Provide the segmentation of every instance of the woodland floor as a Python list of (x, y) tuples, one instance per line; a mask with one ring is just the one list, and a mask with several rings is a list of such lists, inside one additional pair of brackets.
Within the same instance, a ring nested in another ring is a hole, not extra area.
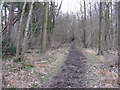
[(24, 61), (18, 63), (13, 61), (12, 58), (5, 60), (2, 61), (2, 65), (3, 83), (3, 87), (12, 88), (32, 88), (41, 87), (60, 88), (118, 88), (119, 83), (117, 82), (118, 78), (118, 57), (116, 52), (111, 51), (111, 53), (106, 53), (102, 56), (98, 56), (96, 50), (90, 49), (84, 49), (78, 48), (73, 42), (73, 44), (66, 46), (64, 46), (58, 49), (51, 51), (52, 50), (47, 51), (44, 55), (36, 53), (39, 51), (35, 50), (29, 50), (28, 53), (26, 53)]
[(78, 52), (77, 47), (76, 49), (74, 43), (71, 47), (70, 52), (69, 50), (69, 54), (66, 61), (65, 60), (63, 67), (62, 65), (62, 70), (54, 76), (50, 83), (47, 85), (45, 85), (45, 87), (48, 86), (46, 87), (61, 88), (75, 88), (84, 87), (84, 88), (86, 87), (85, 84), (86, 86), (85, 81), (85, 69), (86, 59), (84, 55), (79, 51)]

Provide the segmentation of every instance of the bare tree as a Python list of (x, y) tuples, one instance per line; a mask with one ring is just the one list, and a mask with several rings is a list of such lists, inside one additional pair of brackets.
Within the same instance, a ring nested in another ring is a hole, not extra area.
[(4, 0), (2, 0), (0, 4), (0, 34), (2, 31), (2, 17), (1, 19), (2, 13), (2, 8), (4, 4)]
[[(54, 34), (55, 32), (54, 31), (56, 23), (56, 20), (59, 15), (60, 11), (63, 1), (64, 0), (61, 0), (60, 5), (59, 5), (57, 13), (56, 14), (55, 7), (55, 1), (55, 0), (51, 2), (53, 2), (52, 7), (52, 14), (53, 18), (52, 29), (51, 42), (51, 48), (55, 47), (54, 46)], [(57, 4), (57, 6), (58, 6), (58, 5)]]
[(99, 37), (98, 46), (98, 55), (102, 55), (103, 53), (102, 49), (102, 45), (101, 32), (102, 19), (102, 2), (100, 2), (99, 13), (99, 30), (98, 37), (99, 35), (98, 39)]
[(5, 27), (7, 24), (7, 10), (6, 3), (4, 3), (5, 7), (4, 13), (5, 15)]
[(23, 30), (23, 25), (22, 25), (24, 13), (25, 12), (26, 2), (25, 2), (22, 9), (22, 12), (20, 20), (19, 28), (17, 40), (16, 55), (16, 60), (17, 60), (20, 58), (21, 48), (22, 50), (21, 45), (21, 38)]
[(117, 41), (118, 35), (118, 2), (115, 2), (115, 24), (114, 37), (114, 48), (118, 48), (116, 47), (117, 43), (115, 43), (119, 41)]
[(110, 7), (111, 5), (110, 10), (111, 14), (110, 15), (111, 19), (110, 20), (110, 28), (111, 40), (110, 39), (111, 43), (110, 47), (113, 48), (114, 42), (114, 41), (113, 37), (114, 39), (113, 34), (113, 19), (112, 21), (113, 17), (113, 11), (112, 6), (112, 2), (110, 2)]
[(44, 24), (43, 36), (42, 45), (42, 52), (44, 53), (46, 48), (47, 38), (47, 30), (48, 22), (48, 18), (49, 6), (49, 2), (45, 2), (45, 11)]
[(87, 48), (86, 41), (86, 4), (85, 0), (84, 1), (84, 19), (83, 23), (84, 21), (83, 32), (83, 42), (84, 46), (82, 47)]
[(59, 5), (58, 11), (56, 15), (56, 17), (58, 17), (62, 4), (63, 0), (61, 0), (60, 7)]
[(50, 9), (49, 17), (48, 28), (49, 29), (48, 32), (49, 30), (48, 35), (48, 39), (49, 45), (52, 49), (52, 43), (55, 43), (53, 42), (54, 38), (53, 32), (55, 24), (55, 1), (51, 0)]
[(93, 27), (92, 14), (92, 8), (91, 1), (89, 1), (90, 3), (90, 23), (91, 27), (90, 38), (90, 45), (93, 49), (93, 36), (92, 35), (93, 31)]
[[(2, 18), (1, 17), (2, 16), (1, 13), (2, 13), (2, 8), (4, 3), (4, 0), (0, 2), (0, 68), (2, 68), (2, 62), (1, 61), (2, 60), (2, 42), (1, 41), (2, 41), (2, 35), (1, 35), (1, 32), (2, 32), (2, 26), (1, 25), (2, 25)], [(2, 77), (0, 77), (0, 80), (2, 80)], [(2, 85), (2, 82), (0, 82), (0, 85)], [(0, 87), (0, 89), (2, 89), (2, 87)], [(0, 70), (1, 71), (1, 70)], [(0, 73), (1, 73), (1, 72)]]
[(104, 39), (105, 43), (104, 47), (106, 51), (108, 51), (109, 43), (108, 42), (110, 38), (110, 32), (109, 34), (110, 24), (110, 20), (109, 15), (110, 11), (109, 10), (109, 5), (110, 7), (109, 3), (105, 3), (106, 10), (105, 11), (105, 33), (104, 31), (105, 35)]
[(21, 59), (23, 59), (24, 54), (27, 49), (28, 39), (29, 26), (31, 19), (33, 7), (34, 1), (33, 1), (31, 5), (30, 9), (27, 20), (25, 31), (23, 42), (22, 46), (22, 50)]
[(10, 6), (10, 10), (9, 14), (8, 23), (7, 22), (8, 25), (7, 30), (8, 40), (10, 40), (10, 33), (13, 28), (13, 24), (11, 22), (15, 21), (14, 20), (14, 16), (15, 4), (14, 2), (11, 2)]
[[(118, 34), (119, 36), (120, 34), (120, 0), (118, 3)], [(118, 49), (119, 61), (118, 63), (120, 64), (120, 37), (118, 36)], [(120, 67), (119, 70), (120, 72)]]

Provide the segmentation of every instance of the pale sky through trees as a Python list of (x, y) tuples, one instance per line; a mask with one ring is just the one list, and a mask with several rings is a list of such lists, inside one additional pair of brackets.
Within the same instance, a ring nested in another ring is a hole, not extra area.
[[(67, 13), (73, 12), (74, 12), (74, 13), (78, 11), (79, 13), (80, 7), (80, 3), (81, 3), (83, 7), (84, 2), (83, 4), (83, 0), (63, 0), (62, 6), (61, 9), (63, 13), (69, 12)], [(100, 0), (89, 0), (85, 0), (86, 2), (86, 8), (88, 6), (89, 2), (89, 1), (94, 2), (99, 2)], [(101, 0), (102, 1), (102, 2), (109, 1), (117, 2), (120, 1), (120, 0)], [(55, 0), (58, 1), (60, 4), (61, 0), (60, 0)]]
[[(84, 2), (83, 4), (83, 0), (63, 0), (62, 6), (61, 9), (63, 13), (69, 12), (68, 13), (73, 12), (76, 13), (74, 12), (79, 12), (80, 10), (80, 3), (83, 7)], [(87, 4), (89, 1), (95, 2), (99, 0), (85, 0)], [(58, 1), (60, 4), (61, 0), (58, 0)], [(87, 8), (87, 5), (86, 6)], [(57, 0), (56, 0), (56, 1), (57, 1)]]
[[(73, 12), (76, 13), (74, 12), (79, 12), (80, 10), (80, 3), (83, 7), (84, 2), (83, 4), (83, 0), (63, 0), (62, 6), (61, 9), (63, 13), (69, 12), (68, 13)], [(98, 2), (100, 0), (85, 0), (86, 2), (86, 8), (88, 3), (89, 5), (89, 1), (94, 2)], [(60, 4), (61, 0), (58, 0), (58, 1)], [(56, 1), (57, 1), (57, 0), (56, 0)]]
[[(79, 11), (79, 2), (81, 1), (77, 0), (63, 0), (62, 6), (61, 9), (63, 13), (70, 12), (68, 13), (73, 12)], [(58, 1), (60, 2), (61, 0)]]

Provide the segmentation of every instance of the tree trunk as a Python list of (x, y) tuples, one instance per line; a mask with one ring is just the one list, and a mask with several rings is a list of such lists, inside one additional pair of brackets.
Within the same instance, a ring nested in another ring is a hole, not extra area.
[(23, 30), (23, 25), (22, 25), (24, 13), (25, 12), (26, 2), (25, 2), (22, 9), (22, 14), (21, 15), (19, 28), (17, 40), (16, 55), (16, 59), (17, 61), (20, 57), (21, 49), (22, 49), (21, 44), (21, 38)]
[(44, 19), (44, 25), (43, 34), (42, 47), (42, 53), (44, 53), (46, 49), (47, 37), (47, 32), (48, 20), (48, 16), (49, 6), (49, 2), (45, 2), (45, 12), (44, 16), (45, 14)]
[(0, 35), (2, 31), (2, 16), (1, 18), (2, 14), (2, 8), (4, 4), (4, 1), (1, 1), (0, 4)]
[(103, 54), (102, 47), (101, 32), (101, 28), (102, 22), (102, 2), (100, 2), (99, 13), (99, 30), (98, 37), (99, 35), (98, 40), (99, 38), (98, 45), (98, 55), (102, 55)]
[(118, 9), (119, 11), (118, 7), (119, 5), (118, 4), (120, 3), (116, 2), (115, 1), (116, 7), (116, 12), (115, 10), (116, 16), (115, 28), (114, 35), (114, 45), (115, 49), (118, 49), (117, 43), (118, 45), (118, 38), (117, 40), (118, 36), (118, 17), (119, 19), (118, 14), (119, 13)]
[(113, 48), (115, 49), (119, 49), (116, 47), (118, 43), (117, 39), (118, 41), (117, 37), (118, 39), (118, 31), (117, 33), (118, 29), (118, 2), (115, 2), (115, 26), (114, 24), (115, 28), (113, 31)]
[(4, 12), (5, 16), (5, 26), (7, 26), (7, 15), (6, 11), (7, 13), (6, 4), (5, 2), (5, 8)]
[(51, 2), (51, 25), (52, 23), (51, 28), (51, 34), (50, 39), (51, 49), (53, 47), (54, 43), (54, 32), (55, 22), (55, 1), (53, 2), (52, 0)]
[(113, 14), (112, 7), (112, 2), (110, 3), (111, 7), (110, 6), (111, 13), (110, 17), (111, 16), (110, 26), (111, 38), (111, 46), (113, 50), (114, 46), (113, 47), (114, 43), (113, 45), (114, 41), (113, 32), (114, 34), (113, 29), (113, 23), (112, 19), (113, 17), (112, 12)]
[[(1, 27), (2, 23), (2, 16), (1, 18), (2, 9), (4, 2), (5, 1), (1, 1), (0, 4), (0, 67), (2, 70), (2, 33), (1, 35), (2, 29), (2, 25)], [(0, 77), (0, 80), (2, 80), (2, 77)], [(2, 82), (0, 82), (0, 85), (2, 85)], [(2, 86), (0, 86), (0, 89), (2, 89)], [(3, 73), (1, 71), (0, 69), (0, 73)]]
[(104, 46), (105, 44), (104, 49), (106, 51), (108, 51), (109, 45), (109, 38), (110, 40), (109, 36), (110, 38), (109, 28), (110, 30), (109, 25), (109, 4), (110, 3), (106, 4), (106, 8), (105, 17), (105, 33), (104, 31), (105, 34), (105, 38), (104, 36), (105, 40), (104, 40), (105, 42)]
[[(120, 72), (120, 36), (119, 38), (120, 32), (120, 0), (118, 3), (118, 57), (119, 55), (118, 62), (118, 72)], [(120, 75), (120, 73), (117, 74)]]
[[(3, 5), (4, 5), (4, 1), (1, 1), (0, 3), (0, 51), (3, 51), (1, 49), (2, 49), (1, 45), (2, 47), (2, 41), (1, 43), (2, 39), (2, 14), (1, 16)], [(2, 53), (3, 52), (0, 52), (0, 56)]]
[(27, 22), (26, 25), (24, 37), (22, 46), (22, 50), (21, 59), (23, 59), (24, 54), (27, 49), (28, 42), (28, 38), (29, 26), (31, 19), (33, 7), (34, 2), (32, 2), (28, 16)]
[(91, 3), (90, 1), (90, 23), (91, 27), (90, 38), (90, 47), (93, 48), (93, 39), (92, 32), (93, 34), (92, 30), (93, 32), (93, 27), (92, 16)]
[(82, 47), (87, 48), (86, 41), (86, 5), (85, 0), (84, 1), (84, 22), (83, 35), (83, 42), (84, 46)]
[(13, 21), (14, 17), (14, 15), (15, 3), (13, 2), (11, 2), (10, 7), (10, 9), (8, 21), (7, 34), (6, 36), (9, 41), (10, 39), (10, 34), (12, 33), (10, 33), (13, 27), (12, 21), (13, 23), (14, 19)]

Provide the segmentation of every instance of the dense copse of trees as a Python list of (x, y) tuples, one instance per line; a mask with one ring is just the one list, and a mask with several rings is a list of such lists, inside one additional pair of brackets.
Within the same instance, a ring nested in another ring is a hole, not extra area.
[(93, 48), (98, 49), (98, 54), (104, 54), (103, 51), (116, 50), (118, 49), (118, 22), (118, 17), (117, 13), (118, 11), (117, 6), (118, 8), (118, 3), (112, 2), (94, 2), (90, 1), (87, 4), (85, 0), (84, 1), (84, 5), (80, 4), (80, 11), (76, 13), (62, 13), (60, 9), (62, 5), (62, 0), (60, 4), (58, 5), (57, 6), (55, 1), (51, 0), (50, 2), (29, 2), (19, 3), (9, 2), (11, 3), (5, 2), (1, 4), (2, 15), (0, 28), (2, 28), (1, 35), (2, 33), (2, 54), (11, 54), (15, 55), (15, 61), (22, 60), (25, 52), (29, 49), (38, 49), (40, 53), (44, 53), (49, 49), (57, 48), (62, 45), (66, 43), (70, 43), (74, 37), (74, 40), (78, 45), (83, 47), (86, 48)]
[[(87, 29), (86, 33), (86, 37), (87, 47), (96, 48), (98, 49), (98, 54), (103, 54), (103, 51), (116, 50), (117, 50), (118, 46), (117, 42), (118, 38), (118, 22), (117, 20), (118, 16), (117, 11), (118, 13), (117, 4), (119, 3), (113, 2), (94, 2), (96, 3), (89, 1), (89, 3), (87, 5), (87, 12), (88, 10), (87, 16), (85, 16), (85, 12), (84, 12), (85, 10), (80, 9), (80, 13), (77, 13), (78, 18), (79, 18), (83, 19), (81, 21), (81, 23), (83, 23), (81, 27), (83, 28), (83, 32), (84, 31), (84, 27), (87, 28), (86, 31)], [(85, 8), (85, 5), (80, 5), (80, 8)], [(86, 22), (86, 26), (84, 26), (84, 22)], [(87, 17), (85, 21), (84, 18), (86, 17)], [(82, 14), (81, 18), (80, 16), (80, 14)]]

